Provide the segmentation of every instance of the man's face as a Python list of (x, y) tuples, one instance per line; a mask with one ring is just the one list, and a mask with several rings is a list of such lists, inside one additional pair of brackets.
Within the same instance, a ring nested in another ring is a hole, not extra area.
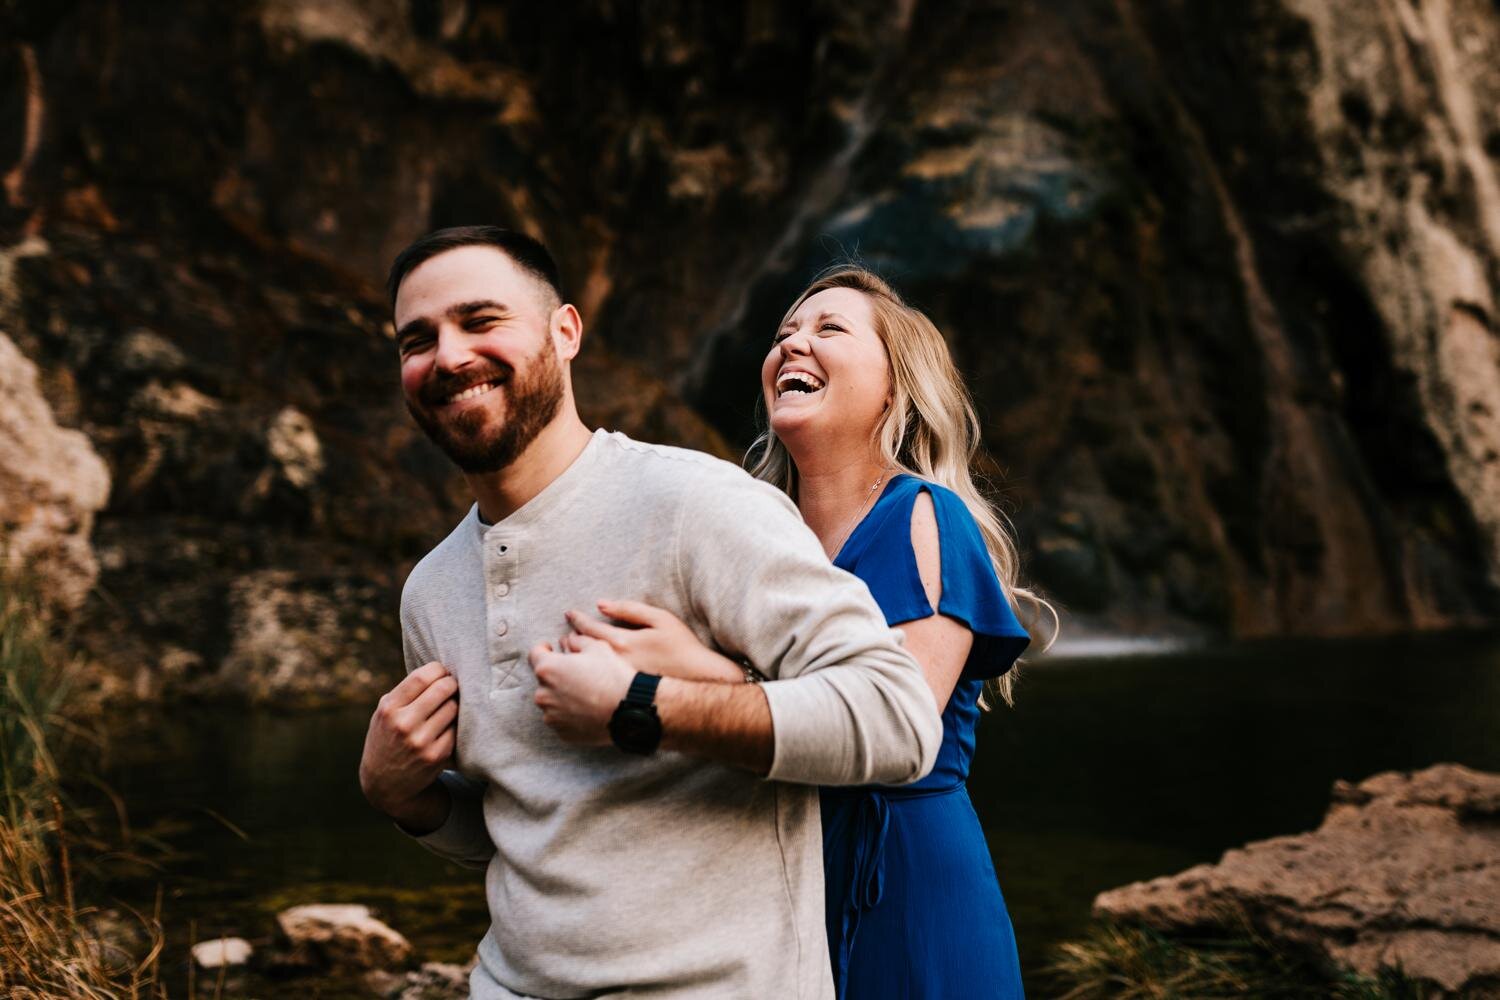
[(469, 246), (443, 252), (417, 266), (406, 276), (398, 291), (394, 313), (403, 392), (408, 410), (427, 435), (466, 473), (492, 473), (508, 466), (557, 414), (565, 393), (564, 373), (551, 328), (558, 302), (550, 287), (516, 265), (504, 252), (490, 246)]

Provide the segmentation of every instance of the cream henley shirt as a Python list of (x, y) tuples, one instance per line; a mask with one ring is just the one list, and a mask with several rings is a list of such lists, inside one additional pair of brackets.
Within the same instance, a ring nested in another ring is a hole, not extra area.
[[(480, 521), (476, 507), (411, 573), (403, 593), (401, 616), (407, 670), (438, 659), (456, 676), (461, 693), (455, 770), (442, 775), (454, 802), (444, 826), (419, 840), (432, 851), (461, 863), (484, 867), (491, 919), (471, 982), (474, 1000), (529, 996), (559, 1000), (599, 997), (833, 998), (825, 937), (818, 784), (910, 783), (931, 769), (942, 726), (920, 668), (900, 646), (862, 581), (833, 567), (785, 494), (727, 463), (693, 451), (645, 444), (600, 430), (573, 464), (526, 505), (492, 527)], [(565, 610), (592, 612), (598, 599), (638, 599), (674, 612), (703, 640), (763, 667), (776, 742), (769, 779), (671, 751), (644, 757), (565, 744), (542, 722), (526, 652), (566, 634)]]

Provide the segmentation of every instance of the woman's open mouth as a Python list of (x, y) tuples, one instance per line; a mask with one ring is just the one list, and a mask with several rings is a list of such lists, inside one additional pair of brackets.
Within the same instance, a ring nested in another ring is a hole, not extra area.
[(780, 399), (789, 395), (812, 395), (821, 391), (826, 387), (826, 383), (810, 373), (799, 370), (788, 370), (779, 374), (775, 386), (776, 398)]

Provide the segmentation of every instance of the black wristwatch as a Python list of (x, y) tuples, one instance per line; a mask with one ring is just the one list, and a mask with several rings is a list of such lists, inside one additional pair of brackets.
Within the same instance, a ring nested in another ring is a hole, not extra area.
[(639, 671), (635, 676), (626, 695), (614, 712), (608, 727), (614, 745), (623, 751), (648, 756), (657, 749), (662, 737), (661, 722), (653, 702), (661, 677)]

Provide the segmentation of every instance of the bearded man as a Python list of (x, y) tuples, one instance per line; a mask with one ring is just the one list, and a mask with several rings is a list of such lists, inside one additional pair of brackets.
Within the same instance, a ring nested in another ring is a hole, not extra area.
[[(942, 727), (921, 669), (897, 642), (863, 583), (833, 567), (785, 494), (718, 459), (587, 428), (577, 413), (569, 371), (584, 333), (578, 311), (565, 301), (554, 260), (535, 239), (494, 227), (463, 227), (431, 233), (399, 254), (389, 275), (403, 392), (412, 417), (461, 469), (477, 501), (456, 529), (417, 565), (405, 584), (400, 615), (408, 676), (383, 697), (371, 720), (359, 774), (368, 800), (429, 849), (461, 863), (485, 867), (491, 921), (470, 984), (475, 1000), (521, 997), (834, 997), (824, 927), (818, 785), (911, 782), (932, 768)], [(600, 598), (632, 598), (671, 611), (702, 639), (763, 668), (765, 683), (704, 683), (636, 673), (601, 643), (554, 649), (570, 609), (594, 607)]]

